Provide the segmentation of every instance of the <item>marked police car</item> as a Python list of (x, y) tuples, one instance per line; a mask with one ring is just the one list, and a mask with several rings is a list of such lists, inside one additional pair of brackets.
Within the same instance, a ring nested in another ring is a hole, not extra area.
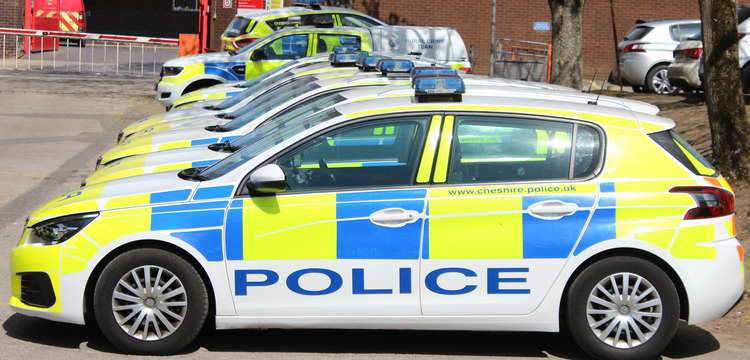
[[(252, 129), (245, 135), (229, 142), (195, 146), (134, 155), (112, 161), (98, 169), (83, 182), (89, 185), (139, 175), (197, 167), (209, 166), (252, 143), (268, 136), (273, 132), (282, 129), (286, 131), (293, 128), (300, 131), (327, 118), (315, 112), (325, 112), (324, 108), (340, 105), (347, 102), (355, 102), (380, 97), (413, 96), (412, 86), (394, 85), (385, 85), (376, 89), (362, 87), (340, 92), (336, 91), (319, 94), (293, 106), (287, 107), (275, 114), (257, 117), (248, 123)], [(649, 104), (619, 98), (603, 97), (591, 94), (558, 90), (553, 93), (532, 87), (533, 83), (523, 82), (508, 82), (503, 80), (474, 77), (464, 80), (467, 95), (499, 96), (534, 99), (544, 97), (549, 100), (585, 103), (598, 100), (599, 106), (608, 106), (646, 113), (656, 114), (658, 108)], [(455, 71), (438, 68), (417, 68), (411, 75), (416, 76), (431, 72), (456, 75)]]
[(220, 83), (248, 80), (294, 60), (322, 53), (330, 53), (335, 46), (347, 45), (356, 46), (365, 51), (371, 51), (370, 33), (365, 29), (345, 27), (325, 28), (302, 27), (278, 31), (238, 51), (201, 54), (176, 58), (165, 62), (162, 68), (162, 76), (157, 85), (157, 101), (168, 107), (178, 96)]
[(672, 120), (611, 107), (538, 99), (462, 95), (463, 85), (458, 77), (416, 78), (414, 97), (376, 98), (337, 106), (327, 112), (331, 119), (292, 134), (280, 131), (248, 146), (206, 169), (139, 176), (81, 188), (55, 199), (32, 212), (17, 246), (11, 250), (11, 307), (18, 313), (82, 325), (88, 313), (114, 347), (130, 353), (172, 354), (193, 341), (211, 315), (216, 328), (339, 328), (561, 331), (563, 324), (582, 348), (596, 358), (639, 359), (656, 357), (670, 341), (681, 318), (692, 324), (713, 320), (728, 311), (743, 293), (743, 250), (735, 237), (734, 196), (728, 183), (675, 132)]
[(321, 6), (324, 1), (315, 1), (315, 4), (301, 4), (297, 1), (293, 1), (294, 6), (258, 12), (246, 15), (241, 14), (241, 9), (238, 14), (228, 25), (221, 37), (223, 50), (237, 50), (258, 40), (263, 37), (283, 28), (325, 23), (331, 26), (348, 26), (364, 28), (386, 24), (379, 20), (356, 10), (344, 8)]
[(278, 31), (236, 52), (205, 54), (178, 58), (166, 62), (162, 69), (163, 76), (157, 87), (157, 99), (166, 106), (170, 105), (176, 97), (186, 93), (220, 83), (250, 79), (292, 60), (317, 54), (331, 52), (335, 46), (354, 46), (363, 51), (374, 51), (399, 55), (417, 54), (465, 72), (471, 71), (468, 55), (463, 39), (455, 29), (443, 27), (389, 26), (376, 26), (368, 29), (345, 27), (339, 27), (331, 29), (303, 27)]

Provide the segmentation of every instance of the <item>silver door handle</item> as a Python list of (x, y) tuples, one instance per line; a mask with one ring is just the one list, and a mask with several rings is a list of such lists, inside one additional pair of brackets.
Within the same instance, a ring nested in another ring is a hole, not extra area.
[(419, 212), (412, 210), (407, 210), (399, 208), (386, 208), (373, 213), (369, 217), (369, 219), (373, 224), (386, 227), (401, 227), (417, 221), (420, 216)]
[(538, 218), (548, 220), (557, 220), (562, 218), (562, 217), (574, 214), (578, 209), (578, 205), (574, 203), (568, 203), (558, 200), (548, 200), (534, 203), (528, 208), (529, 214)]

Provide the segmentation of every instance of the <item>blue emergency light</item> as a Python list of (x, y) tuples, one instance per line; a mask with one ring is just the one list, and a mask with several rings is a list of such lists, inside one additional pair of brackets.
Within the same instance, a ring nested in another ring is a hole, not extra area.
[(292, 0), (292, 4), (296, 6), (310, 6), (308, 7), (317, 6), (321, 6), (325, 5), (325, 0)]
[(337, 46), (333, 47), (333, 53), (356, 53), (360, 50), (358, 46)]
[(358, 55), (357, 53), (335, 53), (337, 54), (332, 54), (331, 65), (336, 66), (355, 65)]
[(411, 75), (412, 77), (423, 76), (458, 76), (457, 71), (449, 68), (437, 67), (416, 67), (412, 69)]
[(379, 61), (385, 59), (384, 57), (378, 56), (366, 56), (362, 61), (362, 71), (368, 72), (377, 70), (379, 68), (377, 68)]
[(357, 67), (362, 68), (364, 59), (369, 55), (369, 52), (365, 51), (362, 51), (358, 53), (358, 56), (355, 64), (356, 64)]
[(465, 93), (465, 85), (462, 79), (457, 76), (433, 76), (428, 77), (418, 77), (413, 80), (413, 86), (415, 89), (415, 95), (420, 102), (443, 101), (461, 101), (461, 95)]
[(343, 46), (354, 46), (358, 48), (359, 48), (359, 42), (357, 37), (355, 36), (341, 36), (339, 39), (339, 43)]
[(381, 60), (378, 64), (378, 69), (384, 76), (390, 74), (396, 73), (401, 74), (409, 74), (414, 66), (413, 62), (409, 60), (393, 59), (387, 59)]

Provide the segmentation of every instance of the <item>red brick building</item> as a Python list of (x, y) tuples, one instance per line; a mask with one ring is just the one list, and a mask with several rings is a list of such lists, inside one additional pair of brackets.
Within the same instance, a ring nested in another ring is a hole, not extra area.
[[(391, 24), (447, 26), (459, 29), (468, 47), (473, 49), (476, 73), (485, 74), (489, 71), (491, 0), (353, 0), (355, 8)], [(612, 32), (609, 0), (587, 0), (583, 12), (584, 67), (588, 72), (596, 69), (602, 72), (608, 72), (614, 60), (614, 44)], [(537, 31), (533, 29), (535, 22), (551, 22), (548, 0), (497, 0), (497, 18), (496, 37), (545, 42), (551, 42), (551, 33), (547, 31)], [(613, 0), (619, 41), (638, 19), (671, 18), (699, 18), (699, 0)], [(211, 7), (216, 10), (213, 16), (211, 48), (220, 48), (219, 36), (236, 12), (236, 0), (233, 1), (233, 8), (222, 9), (222, 0), (212, 0), (216, 5)], [(741, 4), (750, 4), (750, 0), (737, 0)]]
[[(24, 2), (20, 0), (0, 0), (0, 27), (23, 28), (23, 20)], [(4, 46), (6, 55), (14, 55), (16, 50), (15, 37), (11, 36), (6, 36), (4, 41), (0, 37), (0, 46)], [(1, 47), (0, 51), (2, 51)]]

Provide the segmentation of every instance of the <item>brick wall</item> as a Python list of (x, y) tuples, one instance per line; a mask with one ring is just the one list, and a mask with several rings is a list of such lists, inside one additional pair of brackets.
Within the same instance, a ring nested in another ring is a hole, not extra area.
[[(24, 2), (21, 0), (0, 0), (0, 27), (23, 28), (23, 18)], [(9, 35), (5, 37), (5, 51), (6, 55), (14, 55), (16, 50), (15, 37)], [(1, 47), (0, 51), (2, 51)]]
[(209, 46), (210, 49), (219, 50), (221, 49), (221, 43), (220, 36), (234, 17), (237, 11), (237, 0), (232, 0), (232, 8), (223, 8), (223, 0), (211, 0), (211, 23)]

